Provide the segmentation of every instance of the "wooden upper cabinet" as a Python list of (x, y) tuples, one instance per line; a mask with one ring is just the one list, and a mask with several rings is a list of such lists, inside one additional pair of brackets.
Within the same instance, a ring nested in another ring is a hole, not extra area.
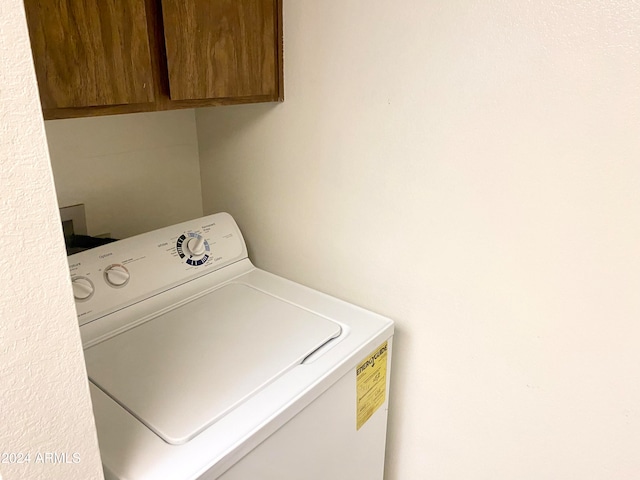
[(276, 21), (277, 9), (274, 0), (162, 0), (163, 21), (168, 69), (170, 98), (176, 100), (261, 96), (275, 96), (278, 90)]
[(239, 103), (283, 100), (282, 31), (282, 0), (24, 0), (33, 54), (45, 119), (77, 117)]
[(155, 98), (153, 77), (144, 0), (25, 0), (25, 9), (27, 15), (36, 72), (38, 80), (42, 105), (44, 109), (117, 105), (153, 102)]

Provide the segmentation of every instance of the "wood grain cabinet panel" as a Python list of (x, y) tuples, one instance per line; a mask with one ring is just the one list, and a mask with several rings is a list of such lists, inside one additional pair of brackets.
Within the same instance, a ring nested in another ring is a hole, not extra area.
[(282, 0), (24, 0), (36, 72), (45, 119), (67, 118), (243, 103), (283, 101), (282, 26)]
[(155, 96), (144, 0), (24, 0), (42, 105), (44, 109), (117, 105), (154, 102)]
[(169, 80), (170, 99), (177, 100), (262, 96), (277, 96), (278, 89), (276, 20), (277, 16), (277, 4), (272, 0), (162, 0), (163, 19)]

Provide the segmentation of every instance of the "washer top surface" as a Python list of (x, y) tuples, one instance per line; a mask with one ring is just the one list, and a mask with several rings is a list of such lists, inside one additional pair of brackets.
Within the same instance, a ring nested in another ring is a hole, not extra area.
[(332, 338), (340, 335), (341, 327), (335, 322), (245, 284), (231, 283), (165, 313), (132, 329), (86, 349), (85, 356), (89, 377), (92, 382), (166, 442), (172, 444), (184, 444), (281, 375), (302, 362), (308, 355)]

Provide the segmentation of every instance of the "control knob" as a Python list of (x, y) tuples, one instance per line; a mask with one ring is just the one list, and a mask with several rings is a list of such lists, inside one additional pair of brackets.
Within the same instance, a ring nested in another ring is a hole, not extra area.
[(187, 252), (196, 257), (202, 256), (206, 252), (205, 239), (201, 236), (197, 236), (195, 237), (191, 237), (186, 244), (186, 248)]
[(72, 279), (72, 285), (74, 298), (78, 300), (83, 300), (88, 299), (92, 295), (94, 291), (94, 287), (92, 282), (88, 279), (83, 277), (76, 277)]
[(110, 285), (116, 287), (124, 286), (128, 282), (130, 278), (130, 274), (126, 268), (122, 265), (116, 264), (108, 267), (104, 272), (104, 277), (106, 282)]

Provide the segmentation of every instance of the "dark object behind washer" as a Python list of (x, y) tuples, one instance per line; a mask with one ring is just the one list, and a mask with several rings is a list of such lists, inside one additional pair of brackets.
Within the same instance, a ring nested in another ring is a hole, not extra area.
[(85, 212), (85, 208), (84, 204), (78, 204), (59, 208), (63, 232), (67, 251), (67, 255), (74, 254), (109, 243), (117, 240), (115, 239), (103, 236), (97, 237), (88, 236), (87, 232)]
[(116, 241), (116, 239), (110, 238), (101, 238), (82, 235), (77, 235), (73, 234), (68, 236), (65, 235), (65, 240), (67, 252), (67, 256), (76, 253), (110, 243)]

